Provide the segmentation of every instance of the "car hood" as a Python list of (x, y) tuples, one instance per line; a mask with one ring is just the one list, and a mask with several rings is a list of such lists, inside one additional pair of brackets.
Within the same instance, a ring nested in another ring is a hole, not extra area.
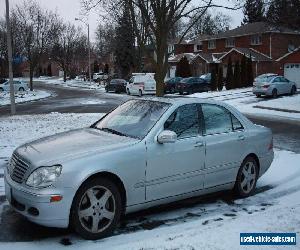
[(23, 145), (16, 149), (15, 153), (25, 161), (32, 165), (37, 167), (40, 166), (54, 164), (59, 164), (65, 161), (89, 155), (91, 154), (105, 152), (111, 150), (115, 150), (122, 147), (131, 145), (140, 141), (137, 139), (117, 135), (91, 128), (86, 128), (84, 129), (79, 129), (61, 133), (43, 138)]

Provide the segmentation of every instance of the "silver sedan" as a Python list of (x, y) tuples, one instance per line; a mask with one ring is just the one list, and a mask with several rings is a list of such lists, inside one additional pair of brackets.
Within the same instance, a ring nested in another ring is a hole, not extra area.
[(233, 189), (238, 196), (245, 197), (253, 194), (258, 178), (264, 174), (271, 165), (273, 158), (272, 134), (270, 129), (254, 124), (234, 108), (224, 103), (193, 98), (160, 99), (159, 98), (131, 100), (118, 107), (90, 127), (71, 131), (40, 139), (19, 147), (14, 151), (9, 165), (5, 172), (5, 184), (6, 196), (12, 207), (32, 221), (45, 226), (66, 228), (70, 226), (85, 239), (97, 239), (110, 235), (118, 224), (121, 215), (182, 199), (214, 192)]
[[(25, 82), (18, 80), (13, 80), (14, 90), (15, 92), (19, 91), (23, 91), (28, 90), (28, 86)], [(10, 85), (8, 80), (1, 83), (0, 84), (0, 91), (10, 91)]]
[(253, 85), (253, 93), (258, 97), (262, 96), (261, 95), (271, 96), (276, 99), (278, 95), (288, 94), (293, 95), (297, 92), (296, 84), (281, 76), (274, 74), (265, 74), (256, 78)]

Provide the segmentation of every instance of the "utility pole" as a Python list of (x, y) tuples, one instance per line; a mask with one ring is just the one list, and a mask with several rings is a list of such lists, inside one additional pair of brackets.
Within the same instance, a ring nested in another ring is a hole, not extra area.
[(7, 36), (7, 43), (8, 55), (9, 73), (10, 94), (11, 108), (11, 115), (15, 115), (16, 113), (16, 109), (14, 91), (13, 78), (12, 59), (12, 47), (11, 34), (11, 30), (9, 14), (9, 0), (6, 0), (6, 18)]
[(87, 26), (88, 32), (88, 64), (89, 78), (90, 85), (92, 80), (91, 76), (92, 78), (91, 73), (91, 56), (90, 49), (91, 51), (90, 40), (90, 27), (88, 22), (86, 22), (79, 18), (75, 18), (75, 21), (79, 21), (83, 23)]

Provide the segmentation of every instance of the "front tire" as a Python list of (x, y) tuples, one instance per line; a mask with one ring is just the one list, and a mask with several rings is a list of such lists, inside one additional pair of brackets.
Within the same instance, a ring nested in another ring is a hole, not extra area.
[(272, 92), (272, 96), (273, 98), (277, 98), (278, 96), (277, 88), (276, 90), (275, 88)]
[(2, 88), (0, 88), (0, 92), (3, 92), (5, 90)]
[(102, 178), (95, 178), (83, 184), (77, 192), (73, 201), (70, 218), (70, 223), (75, 231), (82, 237), (85, 239), (92, 240), (100, 239), (111, 235), (116, 227), (120, 219), (122, 211), (122, 204), (120, 192), (115, 184), (109, 180)]
[(259, 98), (261, 97), (261, 94), (256, 94), (256, 97)]
[(139, 90), (139, 96), (142, 97), (143, 93), (142, 95), (142, 90)]
[(130, 95), (130, 91), (128, 87), (126, 90), (127, 95)]
[(258, 178), (258, 166), (256, 160), (252, 157), (247, 157), (243, 162), (238, 172), (238, 173), (235, 185), (234, 190), (237, 196), (244, 198), (250, 196), (254, 193), (256, 187), (256, 183)]
[(290, 94), (293, 95), (296, 93), (296, 88), (297, 87), (293, 86), (292, 87)]

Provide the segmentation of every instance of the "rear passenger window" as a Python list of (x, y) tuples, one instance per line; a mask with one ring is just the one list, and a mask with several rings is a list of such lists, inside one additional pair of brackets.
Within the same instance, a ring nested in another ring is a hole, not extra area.
[(202, 107), (203, 117), (204, 115), (205, 133), (207, 135), (214, 134), (231, 132), (233, 130), (231, 114), (228, 110), (220, 106), (209, 104), (203, 104)]

